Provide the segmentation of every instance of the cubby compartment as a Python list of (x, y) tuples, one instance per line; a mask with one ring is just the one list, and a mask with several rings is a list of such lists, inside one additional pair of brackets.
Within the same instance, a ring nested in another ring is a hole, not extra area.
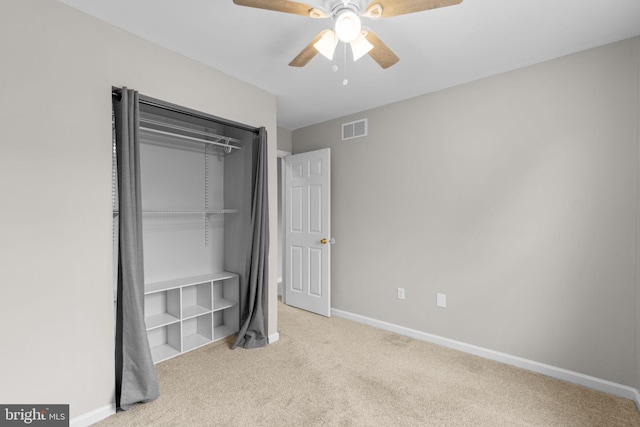
[(239, 328), (239, 315), (238, 306), (237, 304), (224, 310), (217, 311), (213, 313), (213, 318), (214, 332), (213, 339), (214, 341), (222, 339), (231, 335), (237, 332)]
[(182, 350), (181, 345), (181, 323), (174, 323), (169, 325), (158, 327), (147, 332), (150, 348), (154, 364), (180, 354)]
[(208, 313), (212, 311), (212, 286), (211, 282), (208, 282), (190, 286), (182, 287), (182, 319), (188, 319), (203, 314)]
[(236, 276), (231, 278), (213, 283), (213, 311), (219, 311), (232, 307), (238, 304), (238, 277)]
[(172, 289), (165, 291), (151, 293), (145, 296), (145, 321), (147, 330), (153, 329), (173, 323), (179, 322), (181, 317), (180, 310), (180, 289)]
[(212, 318), (212, 313), (190, 318), (183, 321), (183, 351), (188, 351), (207, 344), (213, 341)]

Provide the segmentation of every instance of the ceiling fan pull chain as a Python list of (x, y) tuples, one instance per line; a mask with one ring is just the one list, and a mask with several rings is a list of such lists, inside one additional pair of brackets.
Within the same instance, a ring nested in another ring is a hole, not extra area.
[(344, 56), (343, 54), (344, 66), (344, 75), (343, 86), (344, 86), (348, 85), (347, 72), (347, 66), (346, 68), (347, 60), (347, 43), (343, 43), (344, 48), (343, 50)]

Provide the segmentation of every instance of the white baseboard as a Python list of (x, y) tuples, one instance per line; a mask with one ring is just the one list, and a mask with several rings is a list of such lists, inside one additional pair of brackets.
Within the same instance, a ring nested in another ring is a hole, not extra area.
[(640, 391), (637, 389), (633, 389), (634, 393), (634, 397), (633, 399), (639, 411), (640, 411)]
[(431, 334), (397, 325), (333, 308), (330, 313), (334, 316), (350, 320), (384, 330), (407, 336), (482, 357), (542, 374), (609, 394), (633, 400), (640, 412), (640, 393), (637, 389), (624, 385), (572, 371), (503, 353)]
[(86, 427), (98, 422), (116, 413), (116, 408), (115, 403), (94, 410), (71, 419), (70, 424), (71, 427)]
[(269, 344), (271, 344), (277, 342), (279, 339), (279, 333), (277, 332), (274, 333), (268, 336), (268, 340)]

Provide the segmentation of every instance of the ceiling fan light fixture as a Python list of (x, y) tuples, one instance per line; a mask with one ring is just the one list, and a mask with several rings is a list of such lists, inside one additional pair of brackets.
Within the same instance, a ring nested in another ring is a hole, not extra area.
[(335, 32), (337, 35), (339, 40), (345, 43), (349, 43), (356, 39), (360, 33), (361, 29), (361, 22), (359, 17), (352, 10), (346, 10), (338, 14), (335, 25)]
[(350, 44), (353, 55), (353, 60), (356, 61), (373, 49), (374, 47), (366, 38), (364, 33), (362, 31)]
[(319, 52), (328, 59), (332, 60), (338, 40), (334, 31), (327, 30), (320, 39), (313, 45), (316, 49)]

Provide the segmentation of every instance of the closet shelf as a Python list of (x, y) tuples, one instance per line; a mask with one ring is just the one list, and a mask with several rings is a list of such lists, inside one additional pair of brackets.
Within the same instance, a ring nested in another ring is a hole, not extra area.
[(200, 305), (192, 305), (194, 306), (184, 307), (183, 309), (183, 313), (182, 315), (183, 319), (188, 319), (196, 317), (205, 314), (213, 312), (210, 308), (204, 307)]
[(161, 313), (152, 316), (146, 317), (145, 320), (147, 330), (153, 329), (174, 323), (180, 322), (180, 318), (169, 313)]
[(158, 361), (165, 360), (180, 354), (180, 350), (176, 348), (169, 344), (164, 344), (159, 346), (151, 348), (152, 359), (153, 359), (155, 364), (157, 360)]
[(194, 285), (209, 282), (216, 282), (234, 278), (239, 276), (235, 273), (225, 272), (212, 273), (203, 275), (175, 279), (152, 283), (146, 283), (144, 287), (145, 294), (157, 292)]
[(232, 214), (239, 213), (239, 210), (235, 209), (221, 209), (215, 210), (210, 209), (206, 210), (143, 210), (142, 213), (145, 214)]
[(226, 309), (232, 307), (237, 304), (237, 303), (233, 301), (220, 298), (221, 299), (217, 299), (214, 301), (214, 305), (213, 312), (218, 311)]
[(194, 334), (189, 336), (185, 336), (183, 342), (183, 350), (184, 352), (192, 350), (199, 347), (203, 346), (212, 342), (211, 338), (198, 334)]
[[(208, 209), (210, 210), (144, 210), (141, 212), (145, 215), (154, 214), (177, 214), (181, 215), (184, 214), (188, 215), (195, 214), (193, 215), (214, 214), (235, 214), (240, 212), (236, 209), (222, 209), (214, 210)], [(119, 211), (113, 211), (113, 215), (119, 215)]]
[(237, 332), (237, 329), (232, 328), (226, 325), (222, 325), (214, 328), (214, 340), (216, 340), (224, 338), (228, 336), (232, 335)]

